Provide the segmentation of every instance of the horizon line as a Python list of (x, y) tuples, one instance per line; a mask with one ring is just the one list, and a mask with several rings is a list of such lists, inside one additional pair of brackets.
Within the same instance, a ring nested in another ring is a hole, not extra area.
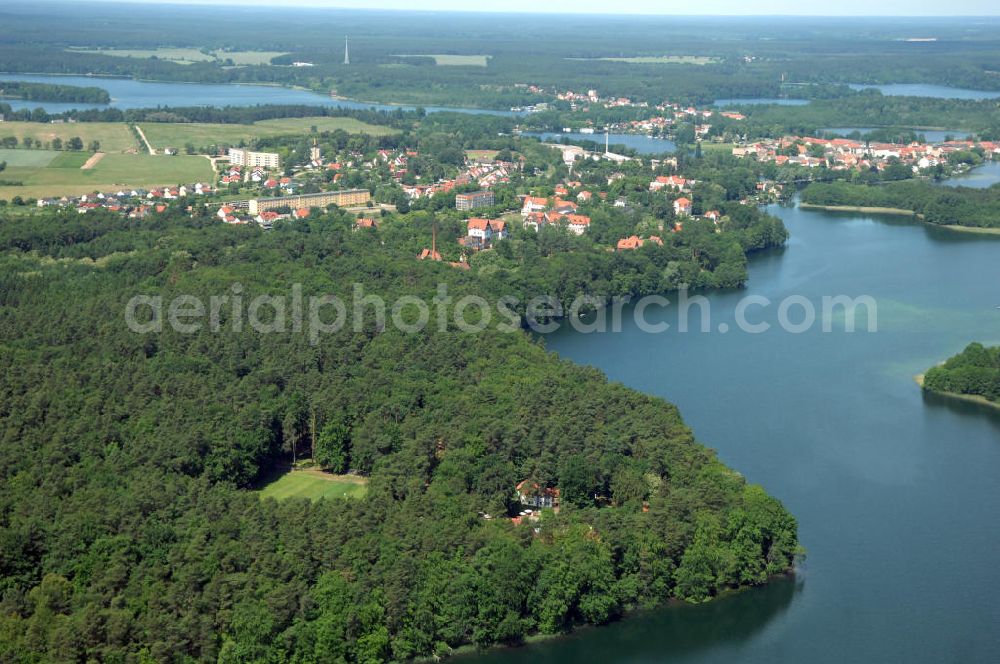
[[(808, 13), (795, 14), (783, 13), (722, 13), (708, 14), (679, 11), (659, 12), (637, 11), (633, 12), (628, 10), (612, 13), (602, 10), (576, 10), (566, 11), (518, 8), (506, 11), (492, 7), (487, 9), (467, 8), (455, 9), (385, 6), (323, 5), (307, 0), (290, 0), (279, 7), (268, 1), (260, 0), (169, 0), (90, 0), (91, 4), (144, 6), (151, 7), (188, 6), (193, 5), (210, 6), (222, 9), (230, 5), (253, 10), (277, 10), (288, 8), (327, 11), (381, 12), (425, 14), (456, 14), (557, 16), (570, 17), (579, 16), (612, 18), (631, 17), (663, 17), (723, 19), (730, 18), (813, 19), (1000, 19), (1000, 11), (994, 14), (932, 14), (928, 13), (902, 14), (842, 14)], [(34, 0), (34, 5), (65, 4), (80, 5), (68, 0)]]

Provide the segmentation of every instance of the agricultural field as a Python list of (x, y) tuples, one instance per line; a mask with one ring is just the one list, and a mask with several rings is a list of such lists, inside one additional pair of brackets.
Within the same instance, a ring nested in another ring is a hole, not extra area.
[(192, 64), (198, 62), (204, 62), (232, 60), (234, 65), (252, 65), (269, 64), (272, 58), (285, 54), (284, 52), (264, 51), (225, 51), (219, 50), (206, 53), (198, 48), (182, 48), (165, 47), (153, 49), (99, 49), (71, 48), (66, 50), (74, 52), (103, 55), (115, 57), (146, 59), (154, 58), (180, 64)]
[(437, 66), (469, 66), (486, 67), (491, 56), (489, 55), (464, 55), (442, 54), (427, 54), (423, 55), (415, 54), (409, 55), (401, 55), (396, 57), (429, 57), (434, 59)]
[(222, 60), (232, 60), (235, 65), (268, 65), (273, 58), (287, 54), (286, 52), (268, 51), (215, 51), (214, 54), (217, 59)]
[(12, 121), (0, 123), (0, 137), (15, 136), (21, 142), (27, 136), (41, 142), (44, 147), (57, 137), (65, 144), (71, 137), (80, 137), (86, 147), (93, 139), (98, 141), (103, 152), (123, 152), (136, 147), (136, 142), (127, 125), (123, 123), (107, 123), (103, 122), (85, 123), (70, 123), (60, 124)]
[(719, 63), (721, 59), (714, 57), (686, 55), (666, 55), (663, 56), (610, 57), (598, 58), (603, 61), (622, 62), (632, 64), (671, 64), (704, 65)]
[(7, 170), (3, 172), (0, 178), (5, 179), (12, 179), (9, 174), (13, 168), (39, 168), (47, 166), (59, 153), (47, 150), (4, 149), (0, 149), (0, 162), (5, 162), (7, 165)]
[(357, 476), (345, 475), (334, 475), (313, 469), (297, 469), (286, 472), (264, 486), (259, 492), (261, 498), (273, 498), (277, 500), (283, 500), (291, 498), (305, 498), (313, 501), (324, 498), (363, 497), (366, 492), (366, 479)]
[[(88, 193), (97, 190), (110, 190), (123, 187), (149, 187), (214, 181), (214, 173), (207, 158), (196, 156), (153, 156), (141, 154), (105, 154), (98, 160), (94, 160), (91, 168), (82, 168), (94, 156), (88, 152), (60, 152), (37, 150), (1, 150), (0, 161), (7, 160), (9, 166), (0, 176), (1, 180), (22, 182), (24, 186), (0, 186), (0, 199), (50, 197)], [(32, 156), (28, 162), (20, 153)]]
[(154, 148), (161, 149), (166, 146), (182, 148), (189, 143), (199, 148), (222, 144), (237, 144), (262, 137), (286, 134), (308, 133), (314, 125), (319, 132), (341, 129), (350, 133), (362, 133), (374, 135), (386, 135), (397, 131), (392, 128), (368, 124), (353, 118), (329, 117), (308, 117), (267, 120), (248, 125), (200, 123), (142, 123), (141, 129)]

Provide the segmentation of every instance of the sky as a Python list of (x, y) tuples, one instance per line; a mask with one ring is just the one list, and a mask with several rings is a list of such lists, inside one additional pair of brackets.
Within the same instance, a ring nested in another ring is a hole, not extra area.
[(611, 2), (586, 0), (411, 0), (285, 0), (279, 3), (274, 0), (111, 0), (120, 1), (167, 4), (187, 3), (221, 5), (302, 6), (335, 8), (510, 12), (650, 14), (679, 15), (768, 15), (837, 16), (1000, 16), (1000, 2), (996, 0), (952, 0), (948, 3), (937, 0), (839, 0), (835, 2), (820, 2), (801, 0), (768, 0), (764, 2), (747, 0), (617, 0)]

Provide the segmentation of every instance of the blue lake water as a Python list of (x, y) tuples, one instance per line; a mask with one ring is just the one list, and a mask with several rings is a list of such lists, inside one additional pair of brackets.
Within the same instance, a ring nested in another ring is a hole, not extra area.
[[(929, 664), (997, 661), (1000, 644), (1000, 564), (1000, 531), (996, 517), (1000, 509), (1000, 410), (923, 394), (912, 378), (972, 342), (1000, 343), (1000, 237), (967, 235), (895, 218), (772, 207), (792, 232), (787, 248), (753, 258), (747, 290), (708, 294), (712, 332), (679, 333), (675, 304), (647, 317), (673, 325), (665, 334), (642, 332), (626, 309), (623, 332), (586, 334), (567, 328), (546, 338), (549, 348), (574, 361), (598, 367), (613, 380), (675, 402), (701, 442), (718, 450), (723, 461), (782, 500), (800, 521), (800, 539), (809, 552), (796, 577), (700, 606), (674, 606), (633, 616), (608, 627), (583, 630), (569, 637), (479, 656), (478, 661), (508, 664), (544, 661), (562, 663), (771, 664), (775, 662), (841, 664), (845, 662)], [(816, 327), (799, 335), (777, 330), (774, 310), (783, 298), (800, 295), (818, 306), (821, 297), (871, 295), (878, 303), (878, 332), (845, 333), (840, 320), (829, 334)], [(747, 294), (769, 298), (771, 307), (751, 307), (753, 321), (770, 321), (773, 330), (760, 334), (716, 331), (718, 322), (733, 323), (737, 304)]]
[(810, 104), (810, 101), (806, 99), (782, 98), (728, 98), (715, 100), (714, 105), (718, 107), (736, 106), (743, 105), (760, 105), (771, 104), (789, 106), (798, 106)]
[(985, 164), (974, 169), (967, 174), (951, 178), (938, 183), (944, 186), (960, 186), (974, 188), (988, 188), (1000, 182), (1000, 162), (993, 161)]
[[(664, 138), (659, 138), (642, 135), (611, 133), (608, 138), (610, 145), (622, 145), (644, 155), (652, 155), (675, 152), (677, 147), (674, 142)], [(546, 142), (562, 142), (564, 138), (574, 145), (589, 141), (597, 143), (603, 148), (605, 137), (604, 133), (585, 134), (574, 132), (568, 133), (546, 132), (523, 132), (527, 136), (535, 136)]]
[[(13, 100), (2, 100), (16, 110), (43, 108), (51, 114), (76, 109), (108, 108), (133, 109), (137, 108), (208, 106), (300, 105), (307, 105), (361, 109), (396, 110), (412, 110), (417, 107), (367, 103), (335, 98), (311, 91), (275, 86), (236, 84), (212, 84), (140, 81), (133, 79), (77, 76), (0, 74), (0, 80), (49, 83), (79, 86), (92, 86), (106, 89), (112, 98), (110, 105), (44, 102)], [(448, 111), (509, 116), (517, 114), (508, 111), (496, 111), (480, 109), (440, 107), (425, 107), (428, 112)]]
[(1000, 98), (1000, 92), (976, 90), (929, 84), (887, 84), (883, 85), (852, 84), (848, 86), (855, 90), (868, 89), (879, 89), (883, 95), (892, 96), (911, 96), (956, 99), (964, 99), (975, 100)]
[[(959, 140), (969, 137), (971, 133), (957, 130), (936, 130), (912, 129), (910, 130), (919, 135), (923, 135), (928, 142), (943, 142), (949, 137)], [(856, 131), (863, 135), (875, 131), (879, 130), (879, 128), (863, 127), (832, 127), (830, 128), (824, 128), (822, 131), (840, 136), (846, 136)]]

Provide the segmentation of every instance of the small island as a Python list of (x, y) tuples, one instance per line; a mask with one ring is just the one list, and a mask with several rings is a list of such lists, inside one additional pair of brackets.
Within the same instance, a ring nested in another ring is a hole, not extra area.
[(0, 100), (11, 99), (30, 101), (69, 103), (108, 104), (112, 100), (107, 90), (94, 86), (81, 86), (15, 81), (0, 81)]
[(979, 343), (971, 343), (965, 350), (938, 366), (932, 368), (925, 374), (917, 377), (917, 381), (924, 390), (956, 397), (1000, 408), (1000, 347), (987, 347)]

